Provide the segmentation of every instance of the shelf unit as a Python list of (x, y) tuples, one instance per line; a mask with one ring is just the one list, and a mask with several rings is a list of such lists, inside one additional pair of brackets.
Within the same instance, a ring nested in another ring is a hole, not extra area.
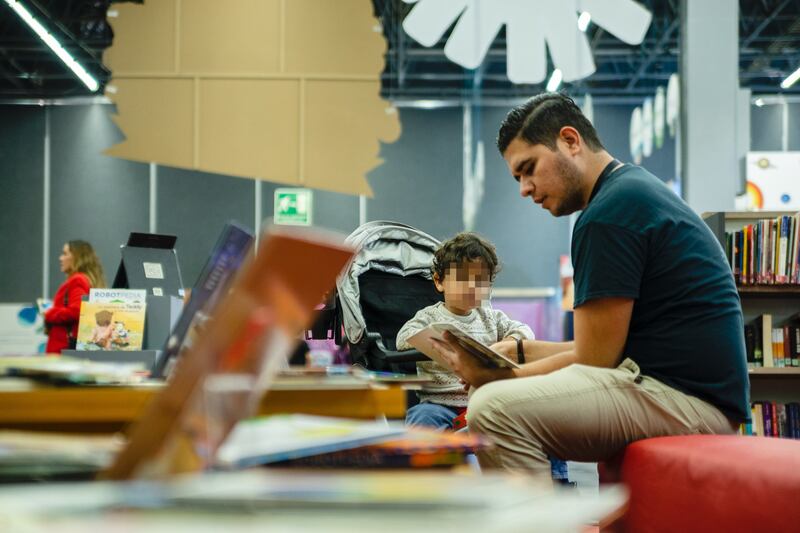
[(769, 296), (782, 297), (793, 296), (800, 297), (800, 285), (796, 284), (789, 285), (741, 285), (737, 287), (740, 297), (745, 298), (753, 296)]
[[(778, 326), (795, 313), (800, 312), (800, 284), (780, 284), (778, 285), (741, 285), (737, 287), (741, 300), (745, 323), (749, 323), (762, 313), (770, 313), (773, 317), (773, 324)], [(784, 403), (800, 401), (800, 368), (757, 368), (749, 370), (752, 401), (774, 401)], [(772, 219), (786, 215), (793, 215), (793, 212), (763, 211), (759, 212), (724, 212), (703, 214), (704, 218), (724, 247), (725, 233), (740, 230), (743, 226), (765, 219)]]
[(755, 368), (748, 371), (751, 377), (756, 376), (783, 377), (793, 378), (800, 377), (800, 368), (765, 368)]

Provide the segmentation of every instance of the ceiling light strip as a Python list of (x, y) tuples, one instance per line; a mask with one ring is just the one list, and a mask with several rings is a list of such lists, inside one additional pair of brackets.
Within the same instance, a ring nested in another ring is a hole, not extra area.
[(17, 0), (4, 0), (18, 15), (63, 62), (66, 66), (70, 68), (85, 85), (90, 91), (94, 92), (98, 90), (99, 84), (64, 48), (21, 3)]
[(586, 32), (591, 21), (591, 14), (585, 11), (580, 14), (578, 21), (578, 29), (582, 32)]
[(546, 89), (549, 92), (555, 92), (560, 86), (562, 81), (563, 75), (560, 69), (555, 68), (547, 84)]
[(800, 68), (796, 70), (781, 82), (780, 86), (784, 89), (788, 89), (789, 88), (800, 79)]

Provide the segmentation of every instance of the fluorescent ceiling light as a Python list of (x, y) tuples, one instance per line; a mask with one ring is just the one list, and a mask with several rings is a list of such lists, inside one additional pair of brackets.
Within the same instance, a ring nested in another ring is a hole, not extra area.
[(446, 106), (446, 104), (441, 101), (437, 100), (426, 100), (417, 100), (410, 103), (409, 107), (412, 107), (424, 109), (438, 109)]
[(4, 0), (19, 16), (63, 62), (66, 66), (70, 68), (85, 85), (90, 91), (94, 92), (98, 90), (99, 84), (63, 47), (18, 0)]
[(555, 92), (559, 87), (561, 83), (563, 76), (561, 70), (556, 68), (553, 72), (547, 84), (546, 89), (549, 92)]
[(578, 27), (581, 32), (585, 32), (589, 25), (591, 20), (591, 16), (589, 12), (583, 11), (580, 15), (578, 19)]
[(796, 70), (780, 83), (781, 88), (786, 89), (790, 88), (792, 85), (800, 79), (800, 67)]

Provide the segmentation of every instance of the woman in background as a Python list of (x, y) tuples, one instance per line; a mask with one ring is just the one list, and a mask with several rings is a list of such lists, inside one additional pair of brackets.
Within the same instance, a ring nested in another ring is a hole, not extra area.
[(82, 297), (89, 294), (90, 287), (101, 288), (106, 286), (103, 270), (98, 258), (89, 242), (78, 240), (73, 240), (64, 244), (59, 260), (61, 270), (67, 277), (66, 281), (60, 286), (54, 297), (52, 306), (44, 315), (45, 328), (48, 332), (47, 353), (61, 353), (62, 349), (74, 348), (78, 327)]

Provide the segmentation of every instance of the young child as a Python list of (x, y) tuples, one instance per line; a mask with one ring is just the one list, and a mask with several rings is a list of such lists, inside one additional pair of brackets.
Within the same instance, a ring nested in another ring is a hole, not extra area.
[[(444, 322), (452, 324), (486, 345), (491, 345), (502, 340), (534, 339), (533, 331), (523, 323), (512, 320), (501, 311), (492, 309), (489, 300), (491, 285), (499, 268), (498, 260), (494, 246), (476, 234), (464, 232), (457, 235), (443, 243), (435, 253), (432, 268), (432, 276), (436, 289), (444, 294), (444, 301), (424, 308), (402, 327), (397, 336), (397, 350), (412, 349), (407, 340), (431, 324)], [(465, 411), (469, 399), (459, 378), (447, 369), (432, 361), (417, 362), (417, 374), (430, 378), (433, 384), (423, 387), (419, 393), (420, 403), (410, 408), (406, 416), (406, 424), (410, 426), (423, 426), (441, 429), (453, 429), (453, 419)]]

